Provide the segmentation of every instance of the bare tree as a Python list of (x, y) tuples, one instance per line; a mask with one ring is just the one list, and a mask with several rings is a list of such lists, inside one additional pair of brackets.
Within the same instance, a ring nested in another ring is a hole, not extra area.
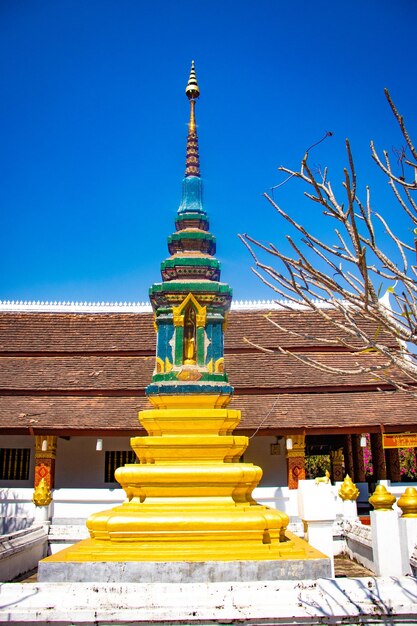
[[(410, 389), (417, 381), (417, 275), (416, 260), (417, 238), (417, 199), (414, 195), (417, 189), (417, 153), (403, 120), (386, 89), (385, 94), (405, 141), (405, 147), (396, 151), (396, 163), (392, 164), (387, 150), (380, 157), (372, 141), (370, 145), (372, 159), (385, 176), (395, 200), (396, 214), (401, 213), (407, 222), (409, 237), (399, 237), (386, 218), (372, 207), (370, 189), (366, 188), (365, 199), (361, 200), (358, 194), (355, 166), (349, 141), (345, 140), (348, 166), (344, 170), (342, 197), (337, 197), (328, 178), (327, 168), (318, 172), (309, 163), (309, 149), (305, 152), (299, 172), (285, 167), (277, 168), (287, 176), (280, 186), (295, 178), (306, 186), (305, 196), (323, 208), (323, 214), (332, 221), (333, 241), (326, 236), (316, 236), (296, 220), (276, 202), (272, 194), (264, 193), (266, 198), (296, 234), (285, 236), (293, 252), (285, 254), (274, 243), (264, 243), (246, 234), (239, 236), (250, 252), (255, 262), (254, 273), (280, 297), (286, 299), (288, 309), (307, 308), (337, 328), (337, 339), (322, 336), (313, 338), (324, 344), (338, 345), (358, 355), (353, 368), (330, 367), (304, 354), (293, 354), (297, 358), (321, 370), (346, 374), (374, 373), (376, 377), (401, 389)], [(307, 338), (304, 334), (288, 330), (275, 319), (268, 318), (271, 323), (298, 337)], [(285, 354), (292, 353), (278, 345), (276, 349)], [(364, 354), (375, 355), (375, 359), (361, 358)]]

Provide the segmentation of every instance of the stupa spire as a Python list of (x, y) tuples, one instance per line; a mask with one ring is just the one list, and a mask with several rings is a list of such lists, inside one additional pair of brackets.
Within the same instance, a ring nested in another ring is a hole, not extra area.
[(192, 61), (189, 79), (186, 87), (185, 92), (190, 102), (190, 117), (188, 127), (188, 132), (186, 154), (186, 166), (185, 177), (194, 176), (200, 177), (199, 155), (197, 131), (195, 117), (195, 103), (200, 94), (200, 90), (198, 84), (195, 70), (194, 61)]

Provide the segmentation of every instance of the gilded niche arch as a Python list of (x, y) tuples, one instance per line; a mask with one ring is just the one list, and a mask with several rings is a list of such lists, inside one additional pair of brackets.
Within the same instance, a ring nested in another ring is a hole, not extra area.
[(175, 329), (175, 365), (204, 365), (204, 329), (206, 324), (207, 310), (205, 306), (201, 306), (192, 293), (189, 293), (179, 306), (173, 308), (173, 321)]

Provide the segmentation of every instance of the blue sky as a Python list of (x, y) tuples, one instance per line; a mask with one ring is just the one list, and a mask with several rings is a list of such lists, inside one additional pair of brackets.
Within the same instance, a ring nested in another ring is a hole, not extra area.
[[(240, 231), (284, 246), (285, 227), (261, 193), (281, 181), (276, 168), (281, 164), (296, 168), (306, 148), (329, 130), (335, 134), (315, 149), (313, 163), (330, 166), (330, 175), (336, 186), (342, 179), (345, 137), (350, 137), (362, 186), (371, 184), (375, 199), (395, 222), (385, 187), (369, 157), (369, 139), (388, 149), (402, 142), (383, 95), (383, 88), (388, 86), (412, 133), (416, 130), (417, 72), (416, 30), (417, 4), (414, 0), (385, 0), (347, 3), (326, 1), (211, 1), (71, 0), (0, 0), (0, 256), (0, 299), (38, 300), (145, 301), (150, 283), (160, 280), (159, 262), (167, 256), (166, 238), (172, 231), (180, 196), (184, 164), (188, 103), (184, 93), (191, 60), (195, 59), (201, 94), (197, 111), (205, 200), (223, 269), (222, 280), (232, 285), (236, 299), (268, 298), (272, 294), (250, 274), (250, 257), (236, 236)], [(279, 188), (279, 202), (309, 225), (316, 224), (322, 237), (331, 237), (312, 206), (304, 202), (301, 189), (292, 183)]]

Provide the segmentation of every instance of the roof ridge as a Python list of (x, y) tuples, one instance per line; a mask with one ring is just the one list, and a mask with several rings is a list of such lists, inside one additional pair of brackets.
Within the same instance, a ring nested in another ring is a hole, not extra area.
[[(135, 313), (142, 312), (152, 312), (151, 304), (147, 301), (130, 302), (126, 301), (104, 301), (98, 302), (76, 301), (54, 301), (2, 300), (0, 303), (0, 312), (14, 311), (39, 312), (129, 312)], [(259, 300), (236, 300), (232, 301), (232, 310), (268, 310), (272, 309), (281, 310), (289, 309), (298, 310), (310, 310), (303, 302), (296, 303), (286, 299), (276, 300)], [(316, 306), (327, 307), (333, 307), (331, 303), (316, 302)]]

